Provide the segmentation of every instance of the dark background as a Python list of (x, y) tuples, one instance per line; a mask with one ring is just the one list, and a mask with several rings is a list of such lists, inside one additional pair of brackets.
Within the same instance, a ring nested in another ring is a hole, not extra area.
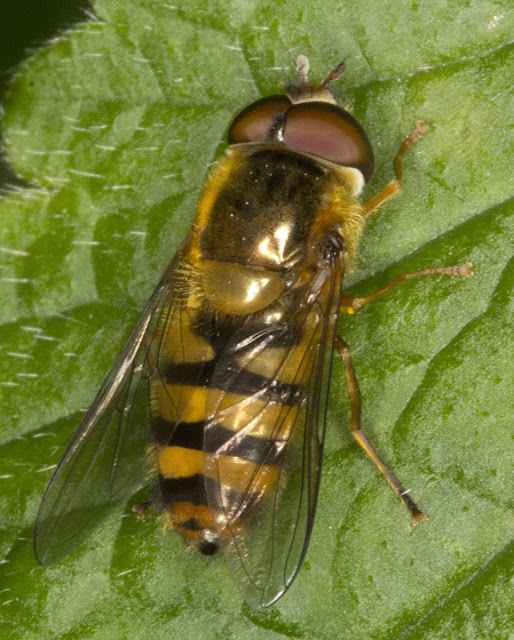
[[(92, 13), (92, 8), (89, 0), (0, 0), (0, 103), (2, 103), (8, 90), (9, 82), (17, 64), (29, 55), (32, 50), (42, 46), (48, 40), (54, 37), (60, 32), (69, 28), (75, 23), (86, 21), (88, 12)], [(3, 154), (0, 154), (0, 194), (12, 185), (19, 186), (25, 184), (10, 168)]]

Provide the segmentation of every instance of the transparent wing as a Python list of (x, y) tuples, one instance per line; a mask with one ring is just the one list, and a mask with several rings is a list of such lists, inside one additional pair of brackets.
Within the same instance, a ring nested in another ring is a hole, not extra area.
[[(271, 327), (255, 321), (236, 332), (216, 368), (212, 381), (215, 403), (205, 430), (205, 450), (213, 453), (204, 457), (208, 502), (224, 546), (224, 554), (234, 579), (247, 602), (254, 608), (261, 609), (270, 605), (283, 595), (296, 577), (306, 552), (314, 520), (320, 477), (332, 357), (341, 292), (343, 269), (341, 248), (333, 245), (304, 291), (283, 309), (282, 320)], [(215, 443), (220, 436), (220, 426), (234, 433), (215, 449)]]
[(38, 513), (34, 535), (34, 548), (37, 559), (43, 566), (55, 563), (80, 545), (101, 522), (115, 506), (125, 501), (144, 483), (147, 471), (145, 456), (149, 441), (150, 409), (150, 378), (155, 367), (149, 349), (156, 346), (155, 331), (167, 321), (163, 314), (170, 314), (173, 306), (172, 280), (176, 259), (170, 265), (117, 358), (91, 406), (81, 422), (58, 465), (45, 494)]

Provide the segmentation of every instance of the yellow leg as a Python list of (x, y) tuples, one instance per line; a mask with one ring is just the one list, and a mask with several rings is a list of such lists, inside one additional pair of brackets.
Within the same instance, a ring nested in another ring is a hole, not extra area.
[(361, 425), (361, 406), (360, 393), (353, 366), (349, 347), (340, 336), (336, 336), (335, 347), (341, 356), (344, 363), (352, 413), (349, 427), (352, 434), (356, 440), (373, 462), (408, 509), (411, 514), (411, 523), (415, 525), (422, 521), (427, 520), (428, 516), (422, 512), (408, 494), (401, 484), (384, 463), (362, 430)]
[(471, 262), (467, 262), (459, 266), (429, 268), (413, 273), (401, 274), (371, 294), (365, 297), (347, 296), (342, 296), (341, 301), (341, 309), (351, 314), (365, 304), (385, 295), (401, 283), (407, 280), (428, 275), (439, 275), (462, 276), (469, 278), (473, 275)]
[(428, 129), (428, 125), (420, 121), (417, 121), (415, 131), (405, 139), (400, 148), (398, 153), (393, 161), (393, 167), (396, 179), (392, 181), (379, 193), (363, 205), (364, 211), (364, 216), (368, 216), (375, 211), (388, 200), (396, 196), (399, 192), (403, 174), (402, 165), (402, 160), (405, 153), (409, 147), (422, 138)]

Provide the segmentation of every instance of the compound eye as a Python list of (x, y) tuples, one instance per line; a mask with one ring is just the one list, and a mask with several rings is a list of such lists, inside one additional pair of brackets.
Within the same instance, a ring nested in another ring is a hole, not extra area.
[(236, 116), (230, 127), (228, 134), (228, 140), (229, 144), (243, 143), (248, 142), (263, 142), (272, 138), (274, 130), (283, 120), (287, 111), (291, 105), (290, 99), (283, 95), (274, 95), (259, 100), (251, 104)]
[(359, 169), (367, 182), (372, 176), (374, 165), (374, 157), (371, 145), (361, 125), (351, 114), (338, 106), (322, 102), (307, 102), (293, 105), (288, 110), (283, 137), (284, 143), (293, 149), (316, 155), (338, 164)]

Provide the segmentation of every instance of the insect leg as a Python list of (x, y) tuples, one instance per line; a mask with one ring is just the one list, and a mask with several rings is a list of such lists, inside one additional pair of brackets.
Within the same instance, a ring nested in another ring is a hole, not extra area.
[(136, 514), (138, 520), (144, 520), (146, 516), (147, 511), (152, 507), (153, 501), (149, 500), (142, 503), (138, 504), (132, 506), (132, 512)]
[(428, 275), (438, 275), (463, 276), (469, 278), (473, 275), (471, 262), (467, 262), (458, 266), (429, 268), (413, 273), (401, 274), (374, 292), (369, 295), (364, 297), (348, 296), (342, 296), (341, 301), (341, 309), (351, 314), (365, 304), (373, 301), (389, 292), (401, 283), (407, 280)]
[(402, 165), (402, 159), (409, 147), (422, 138), (428, 129), (428, 125), (420, 121), (416, 121), (416, 128), (413, 133), (404, 140), (396, 156), (393, 161), (393, 167), (396, 179), (391, 181), (386, 187), (375, 196), (363, 205), (364, 213), (365, 217), (377, 210), (385, 202), (399, 193), (403, 174)]
[(409, 510), (412, 517), (411, 523), (415, 525), (427, 519), (427, 515), (420, 510), (397, 479), (388, 468), (376, 451), (362, 430), (361, 425), (361, 404), (360, 393), (352, 361), (349, 347), (340, 336), (336, 336), (335, 343), (335, 348), (342, 358), (344, 363), (350, 401), (352, 412), (349, 427), (352, 434), (356, 440), (387, 480), (392, 488)]

